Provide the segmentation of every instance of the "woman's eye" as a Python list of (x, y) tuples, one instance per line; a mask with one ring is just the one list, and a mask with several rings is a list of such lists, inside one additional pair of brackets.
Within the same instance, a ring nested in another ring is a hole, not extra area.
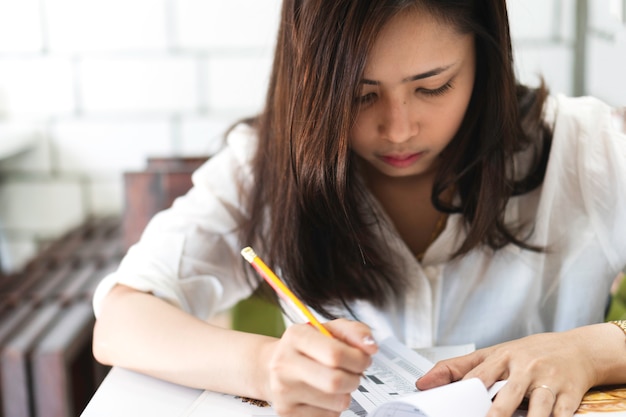
[(356, 98), (357, 103), (362, 105), (371, 103), (372, 102), (376, 99), (376, 94), (374, 93), (367, 93), (369, 94), (365, 94)]
[(435, 89), (432, 89), (418, 88), (417, 91), (429, 96), (439, 96), (443, 95), (447, 92), (452, 88), (452, 86), (451, 82), (447, 82), (447, 83), (440, 87)]

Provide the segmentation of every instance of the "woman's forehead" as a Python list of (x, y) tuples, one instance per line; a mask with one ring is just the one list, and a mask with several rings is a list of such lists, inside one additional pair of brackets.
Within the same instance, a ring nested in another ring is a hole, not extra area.
[(473, 52), (472, 34), (460, 34), (453, 25), (447, 24), (420, 10), (411, 9), (411, 11), (403, 12), (393, 17), (382, 29), (375, 40), (367, 58), (364, 77), (375, 79), (391, 72), (398, 73), (400, 78), (410, 77), (420, 73), (429, 71), (435, 68), (446, 67), (462, 60), (468, 54)]

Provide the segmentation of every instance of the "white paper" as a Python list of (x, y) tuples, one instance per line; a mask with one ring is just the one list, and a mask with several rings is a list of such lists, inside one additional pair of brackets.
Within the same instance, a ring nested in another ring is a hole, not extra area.
[(397, 401), (384, 404), (371, 413), (368, 417), (402, 417), (417, 416), (440, 417), (458, 416), (471, 417), (484, 417), (491, 404), (488, 392), (480, 379), (474, 378), (449, 384), (438, 388), (420, 392), (405, 396)]

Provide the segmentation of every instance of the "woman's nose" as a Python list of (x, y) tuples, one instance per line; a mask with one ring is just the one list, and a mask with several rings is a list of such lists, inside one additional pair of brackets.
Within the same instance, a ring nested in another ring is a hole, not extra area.
[(379, 132), (385, 140), (392, 142), (399, 143), (404, 142), (417, 135), (419, 128), (418, 123), (410, 107), (410, 103), (405, 100), (399, 100), (386, 103), (383, 116), (380, 121)]

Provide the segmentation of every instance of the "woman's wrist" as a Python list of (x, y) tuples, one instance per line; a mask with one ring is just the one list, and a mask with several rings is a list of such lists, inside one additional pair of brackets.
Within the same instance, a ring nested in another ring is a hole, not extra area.
[(270, 365), (272, 362), (272, 357), (276, 348), (276, 346), (280, 339), (274, 339), (272, 340), (268, 338), (261, 343), (258, 347), (258, 351), (256, 357), (257, 359), (255, 368), (257, 370), (255, 379), (259, 393), (258, 398), (269, 402), (272, 398), (270, 380)]
[(624, 332), (626, 338), (626, 320), (614, 320), (608, 322), (618, 327)]
[[(622, 329), (611, 323), (601, 323), (579, 327), (565, 332), (564, 343), (574, 344), (580, 355), (579, 364), (587, 366), (586, 375), (588, 387), (604, 385), (626, 383), (626, 338)], [(566, 334), (572, 336), (567, 338)]]
[(602, 370), (598, 385), (626, 383), (626, 322), (606, 322), (597, 326), (602, 328), (603, 332), (596, 342), (598, 355), (595, 359), (598, 369)]

